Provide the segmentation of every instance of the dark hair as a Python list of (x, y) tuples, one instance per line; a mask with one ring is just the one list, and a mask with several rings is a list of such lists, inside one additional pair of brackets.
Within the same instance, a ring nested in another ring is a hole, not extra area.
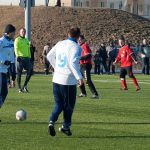
[(7, 33), (8, 34), (16, 31), (15, 25), (14, 27), (12, 24), (7, 24), (5, 28), (4, 33)]
[(125, 39), (123, 35), (122, 34), (119, 38), (119, 40), (125, 41)]
[(69, 33), (70, 37), (74, 38), (78, 38), (80, 36), (80, 32), (81, 33), (79, 28), (77, 27), (73, 27), (68, 30), (68, 35)]
[(85, 39), (84, 35), (82, 35), (78, 36), (82, 39)]

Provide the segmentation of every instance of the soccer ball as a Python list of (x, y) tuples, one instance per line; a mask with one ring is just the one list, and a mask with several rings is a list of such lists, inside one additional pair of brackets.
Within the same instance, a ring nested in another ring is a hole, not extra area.
[(26, 120), (27, 116), (27, 114), (25, 110), (21, 109), (20, 111), (19, 109), (16, 113), (16, 120), (21, 121), (22, 121)]

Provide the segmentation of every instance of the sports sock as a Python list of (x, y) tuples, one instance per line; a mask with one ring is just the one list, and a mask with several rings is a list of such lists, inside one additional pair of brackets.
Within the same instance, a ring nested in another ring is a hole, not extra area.
[(124, 90), (128, 89), (127, 88), (126, 80), (125, 79), (121, 79), (121, 83)]
[(136, 87), (140, 87), (139, 86), (135, 77), (132, 78), (133, 83)]

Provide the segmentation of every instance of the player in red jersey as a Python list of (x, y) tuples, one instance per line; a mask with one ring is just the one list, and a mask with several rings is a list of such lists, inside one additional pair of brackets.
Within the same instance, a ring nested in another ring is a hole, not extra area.
[[(85, 37), (82, 35), (80, 35), (78, 40), (78, 44), (81, 46), (82, 50), (80, 62), (80, 69), (83, 76), (85, 80), (87, 85), (88, 85), (90, 90), (92, 94), (92, 98), (97, 99), (99, 98), (98, 92), (97, 92), (95, 87), (91, 79), (91, 72), (90, 74), (92, 67), (92, 57), (91, 50), (85, 41)], [(85, 85), (84, 83), (81, 87), (80, 85), (81, 95), (80, 93), (79, 97), (85, 97), (87, 94), (85, 87)]]
[(120, 73), (121, 85), (121, 89), (126, 90), (128, 90), (125, 77), (128, 73), (128, 76), (132, 79), (134, 86), (135, 84), (136, 90), (137, 92), (138, 90), (139, 92), (140, 88), (136, 79), (134, 75), (133, 76), (132, 67), (133, 60), (136, 65), (138, 63), (136, 59), (135, 55), (132, 49), (130, 49), (128, 45), (125, 45), (125, 40), (123, 36), (122, 35), (119, 39), (119, 44), (121, 47), (118, 54), (116, 60), (115, 58), (114, 64), (118, 63), (119, 61), (121, 65), (120, 68), (121, 66)]

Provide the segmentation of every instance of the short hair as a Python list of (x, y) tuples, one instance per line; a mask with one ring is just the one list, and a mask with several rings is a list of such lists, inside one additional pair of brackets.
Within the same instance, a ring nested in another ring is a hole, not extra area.
[(82, 35), (78, 36), (82, 39), (85, 39), (84, 35)]
[(122, 34), (119, 38), (119, 40), (125, 41), (125, 39), (123, 35)]
[(68, 30), (68, 35), (69, 33), (70, 37), (74, 38), (78, 38), (79, 37), (81, 33), (79, 28), (77, 27), (73, 27)]

